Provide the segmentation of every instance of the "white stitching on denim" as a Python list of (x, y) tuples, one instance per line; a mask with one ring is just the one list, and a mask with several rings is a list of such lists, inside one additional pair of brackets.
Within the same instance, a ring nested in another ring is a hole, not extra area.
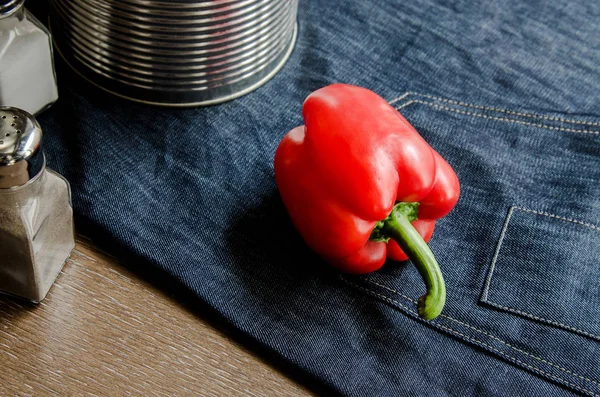
[(600, 231), (600, 227), (595, 225), (578, 220), (557, 215), (542, 211), (538, 211), (516, 206), (512, 206), (505, 222), (501, 236), (498, 243), (488, 276), (486, 278), (486, 283), (483, 296), (481, 300), (489, 305), (530, 318), (557, 326), (566, 329), (591, 337), (595, 339), (600, 339), (600, 336), (578, 328), (539, 316), (517, 309), (502, 305), (489, 300), (488, 299), (489, 290), (495, 266), (503, 241), (505, 233), (514, 210), (519, 210), (523, 212), (545, 216), (563, 221), (585, 226), (596, 231)]
[(473, 104), (426, 94), (423, 94), (415, 92), (408, 92), (390, 101), (390, 104), (400, 101), (410, 95), (419, 96), (434, 100), (461, 106), (484, 110), (499, 112), (511, 115), (540, 119), (551, 121), (556, 121), (574, 124), (594, 126), (600, 126), (600, 122), (593, 122), (569, 119), (558, 117), (548, 116), (523, 112), (518, 112), (500, 108)]
[[(538, 368), (523, 362), (483, 342), (465, 335), (455, 330), (432, 321), (428, 321), (426, 322), (463, 337), (478, 345), (484, 346), (490, 349), (514, 362), (516, 362), (534, 371), (535, 372), (543, 374), (568, 385), (589, 395), (596, 397), (600, 397), (600, 396), (594, 392), (576, 385), (566, 380), (553, 375)], [(414, 311), (403, 304), (393, 299), (352, 282), (351, 282), (341, 277), (341, 280), (371, 295), (377, 296), (379, 298), (397, 305), (418, 316), (418, 312)]]
[(596, 339), (600, 339), (600, 336), (594, 334), (556, 321), (551, 320), (538, 316), (516, 309), (499, 304), (489, 300), (485, 299), (483, 301), (492, 306), (499, 308), (522, 315), (536, 320), (541, 321), (548, 323), (577, 332)]
[[(551, 362), (542, 358), (520, 349), (501, 339), (485, 331), (479, 329), (471, 325), (449, 316), (442, 313), (440, 316), (448, 319), (485, 335), (505, 345), (510, 348), (537, 360), (554, 367), (579, 378), (600, 386), (600, 382), (581, 375), (571, 370), (564, 368), (557, 364)], [(394, 289), (374, 281), (363, 278), (363, 280), (368, 283), (376, 285), (391, 292), (399, 295), (415, 304), (418, 302)]]
[(597, 231), (600, 231), (600, 227), (595, 225), (578, 220), (557, 215), (542, 211), (538, 211), (525, 208), (517, 206), (512, 207), (519, 210), (525, 212), (532, 213), (549, 217), (557, 219), (564, 221), (573, 223), (588, 227)]
[(350, 285), (357, 288), (362, 290), (372, 295), (375, 295), (388, 301), (390, 301), (396, 304), (410, 312), (418, 315), (418, 312), (411, 309), (407, 306), (395, 300), (384, 295), (378, 293), (365, 287), (359, 285), (351, 281), (350, 281), (343, 277), (340, 277), (341, 280)]
[(395, 98), (388, 102), (391, 105), (395, 104), (394, 103), (399, 101), (405, 98), (410, 95), (414, 95), (417, 93), (413, 92), (407, 92)]
[(415, 304), (417, 304), (418, 301), (409, 297), (394, 289), (384, 285), (371, 280), (366, 279), (365, 277), (361, 277), (361, 279), (368, 283), (370, 283), (378, 286), (389, 291), (401, 296), (411, 302)]
[(600, 135), (600, 131), (580, 129), (582, 130), (559, 127), (556, 127), (514, 119), (503, 117), (491, 116), (480, 113), (476, 113), (452, 108), (425, 101), (413, 99), (395, 108), (399, 110), (413, 103), (419, 103), (442, 110), (453, 112), (460, 114), (500, 121), (509, 122), (546, 129), (551, 130), (584, 134), (595, 135)]
[(411, 100), (404, 103), (397, 107), (394, 108), (397, 110), (401, 110), (401, 109), (410, 105), (419, 101), (415, 100)]
[(589, 395), (597, 397), (599, 395), (594, 392), (576, 385), (566, 380), (553, 375), (538, 368), (530, 365), (491, 346), (487, 344), (476, 339), (470, 337), (452, 329), (439, 324), (436, 324), (440, 327), (460, 336), (472, 341), (474, 343), (479, 345), (484, 346), (492, 350), (510, 360), (518, 363), (536, 372), (550, 377), (554, 379), (565, 383)]
[(512, 206), (509, 210), (508, 214), (503, 226), (501, 233), (490, 267), (488, 274), (486, 277), (486, 281), (485, 285), (482, 299), (487, 301), (488, 296), (492, 278), (495, 267), (503, 241), (507, 231), (510, 219), (511, 219), (514, 209)]

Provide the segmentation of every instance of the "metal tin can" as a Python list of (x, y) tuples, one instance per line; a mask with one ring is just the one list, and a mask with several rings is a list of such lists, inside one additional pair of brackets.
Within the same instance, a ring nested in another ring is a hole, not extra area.
[(50, 0), (50, 25), (56, 49), (71, 67), (90, 82), (117, 95), (141, 102), (169, 106), (195, 106), (216, 104), (236, 98), (255, 89), (274, 76), (287, 60), (294, 46), (296, 31), (297, 0), (174, 0), (170, 1), (142, 0)]

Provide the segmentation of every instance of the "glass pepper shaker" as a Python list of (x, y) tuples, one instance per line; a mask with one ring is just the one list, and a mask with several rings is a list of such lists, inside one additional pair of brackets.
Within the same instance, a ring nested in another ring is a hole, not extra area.
[(32, 115), (20, 109), (8, 107), (0, 107), (0, 291), (25, 298), (36, 303), (44, 299), (74, 247), (74, 232), (70, 188), (68, 183), (63, 177), (46, 167), (44, 154), (42, 148), (42, 131), (39, 124)]
[(0, 106), (12, 106), (20, 108), (32, 114), (37, 114), (49, 106), (57, 100), (58, 94), (56, 79), (53, 61), (52, 45), (49, 32), (38, 20), (25, 9), (23, 0), (0, 0)]

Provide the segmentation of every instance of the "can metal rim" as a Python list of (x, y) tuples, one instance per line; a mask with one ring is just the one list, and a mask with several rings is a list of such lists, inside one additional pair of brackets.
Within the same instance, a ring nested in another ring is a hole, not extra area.
[[(122, 98), (136, 102), (145, 104), (176, 108), (180, 108), (215, 105), (235, 99), (251, 92), (263, 85), (277, 74), (286, 63), (294, 49), (297, 37), (297, 33), (298, 27), (296, 22), (293, 29), (293, 33), (285, 53), (277, 65), (267, 74), (259, 80), (251, 85), (243, 89), (232, 94), (208, 100), (178, 103), (151, 101), (144, 100), (139, 98), (126, 95), (107, 88), (95, 82), (72, 64), (63, 53), (55, 40), (53, 39), (54, 47), (64, 61), (81, 77), (88, 82), (104, 91)], [(49, 25), (51, 29), (51, 23)]]

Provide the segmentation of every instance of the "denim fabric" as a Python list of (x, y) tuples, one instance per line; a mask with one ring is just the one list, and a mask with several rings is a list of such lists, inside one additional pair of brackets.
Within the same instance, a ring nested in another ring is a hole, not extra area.
[[(39, 119), (44, 129), (48, 164), (70, 179), (80, 232), (92, 236), (101, 247), (124, 258), (138, 258), (140, 274), (157, 271), (216, 311), (237, 330), (333, 390), (352, 396), (381, 395), (449, 396), (454, 395), (600, 395), (600, 264), (598, 250), (600, 239), (600, 3), (582, 0), (516, 1), (347, 1), (305, 0), (300, 3), (298, 41), (288, 64), (268, 84), (235, 101), (212, 107), (180, 110), (149, 107), (102, 94), (59, 65), (60, 101)], [(449, 296), (443, 315), (430, 323), (417, 318), (415, 300), (425, 289), (411, 263), (388, 263), (379, 272), (363, 277), (341, 275), (327, 268), (304, 244), (291, 225), (275, 188), (272, 160), (278, 142), (288, 130), (302, 123), (301, 104), (309, 92), (336, 81), (369, 87), (391, 102), (456, 170), (462, 184), (462, 196), (455, 210), (438, 224), (430, 245), (445, 274)]]

